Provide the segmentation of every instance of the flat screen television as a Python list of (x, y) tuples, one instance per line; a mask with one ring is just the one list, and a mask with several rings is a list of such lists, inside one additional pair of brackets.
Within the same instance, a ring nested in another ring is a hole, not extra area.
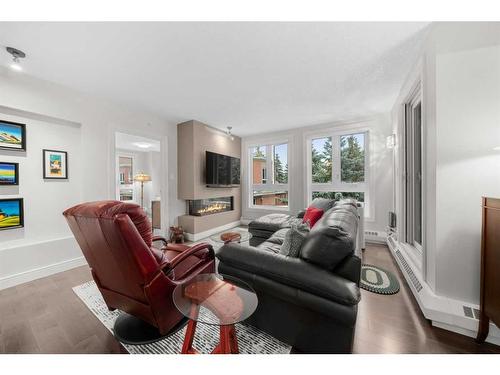
[(219, 154), (208, 151), (206, 151), (206, 187), (223, 187), (240, 186), (240, 159), (233, 157)]

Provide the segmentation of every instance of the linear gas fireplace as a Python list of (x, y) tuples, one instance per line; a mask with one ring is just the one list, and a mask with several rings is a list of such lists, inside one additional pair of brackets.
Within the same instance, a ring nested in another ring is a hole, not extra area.
[(233, 197), (212, 198), (193, 200), (187, 200), (188, 208), (188, 214), (195, 216), (203, 216), (222, 212), (231, 211), (234, 209), (233, 204)]

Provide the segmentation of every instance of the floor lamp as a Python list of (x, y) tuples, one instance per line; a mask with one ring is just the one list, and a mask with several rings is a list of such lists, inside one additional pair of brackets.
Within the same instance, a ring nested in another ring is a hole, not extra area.
[(144, 197), (144, 183), (146, 182), (150, 182), (151, 180), (151, 176), (147, 174), (143, 173), (140, 173), (134, 176), (134, 181), (137, 181), (141, 183), (141, 207), (144, 208), (144, 201), (143, 203)]

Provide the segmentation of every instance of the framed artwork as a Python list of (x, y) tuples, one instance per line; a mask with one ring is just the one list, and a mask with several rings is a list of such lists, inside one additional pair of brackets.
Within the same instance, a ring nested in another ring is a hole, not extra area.
[(24, 227), (24, 215), (23, 198), (12, 198), (10, 199), (0, 199), (0, 230), (20, 228)]
[(63, 151), (51, 150), (43, 149), (43, 179), (68, 179), (68, 157), (67, 152)]
[(25, 124), (22, 124), (8, 121), (0, 120), (0, 149), (10, 150), (17, 151), (26, 151), (26, 128)]
[(4, 162), (0, 162), (0, 186), (5, 185), (19, 185), (19, 167), (18, 163)]

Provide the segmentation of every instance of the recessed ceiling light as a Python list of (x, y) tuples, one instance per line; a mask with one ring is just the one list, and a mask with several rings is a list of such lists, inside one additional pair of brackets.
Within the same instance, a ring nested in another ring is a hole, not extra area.
[(500, 146), (497, 146), (493, 148), (493, 150), (498, 151), (500, 151)]
[(15, 71), (19, 71), (18, 72), (23, 70), (23, 68), (20, 63), (20, 59), (25, 58), (26, 54), (22, 51), (12, 47), (6, 47), (7, 52), (12, 55), (12, 63), (10, 64), (10, 68)]
[(146, 149), (152, 147), (152, 144), (145, 142), (134, 142), (136, 143), (132, 143), (136, 146), (140, 148)]

